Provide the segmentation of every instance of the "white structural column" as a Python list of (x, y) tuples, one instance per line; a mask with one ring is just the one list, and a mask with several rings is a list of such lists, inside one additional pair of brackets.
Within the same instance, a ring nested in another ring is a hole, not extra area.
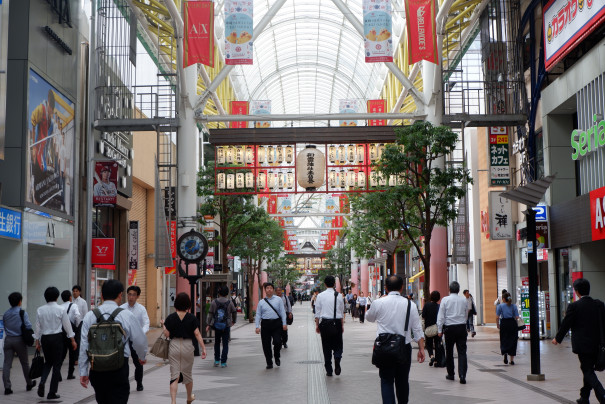
[(357, 294), (358, 294), (359, 290), (359, 282), (358, 277), (359, 279), (358, 270), (358, 259), (356, 255), (354, 250), (351, 250), (351, 282), (355, 284), (355, 286), (351, 288), (351, 292)]
[(363, 257), (360, 261), (360, 272), (361, 272), (360, 276), (361, 290), (359, 291), (363, 292), (366, 297), (368, 295), (369, 287), (369, 270), (368, 266), (369, 260)]

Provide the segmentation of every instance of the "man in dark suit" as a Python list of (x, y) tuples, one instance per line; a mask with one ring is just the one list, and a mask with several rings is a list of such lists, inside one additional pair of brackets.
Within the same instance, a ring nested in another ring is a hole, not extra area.
[(600, 336), (599, 322), (594, 320), (604, 321), (600, 316), (600, 308), (605, 310), (603, 303), (590, 298), (590, 283), (585, 279), (581, 278), (574, 281), (573, 286), (576, 293), (580, 298), (568, 306), (565, 317), (562, 322), (561, 327), (556, 336), (551, 342), (555, 345), (559, 345), (567, 333), (571, 328), (572, 334), (571, 340), (573, 352), (578, 355), (583, 376), (583, 386), (580, 390), (580, 399), (575, 401), (579, 404), (588, 404), (590, 393), (593, 389), (600, 404), (605, 404), (605, 390), (594, 372)]

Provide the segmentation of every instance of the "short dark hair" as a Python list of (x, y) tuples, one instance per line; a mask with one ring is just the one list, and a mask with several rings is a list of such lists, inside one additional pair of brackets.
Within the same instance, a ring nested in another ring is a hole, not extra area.
[(270, 286), (275, 289), (274, 284), (270, 282), (265, 282), (263, 285), (263, 289), (265, 289)]
[(101, 289), (103, 300), (113, 300), (117, 299), (120, 294), (124, 291), (124, 286), (119, 280), (115, 279), (109, 279), (104, 282), (102, 286), (102, 291)]
[(335, 277), (331, 275), (327, 275), (324, 281), (325, 285), (329, 288), (331, 288), (335, 286)]
[(467, 293), (468, 292), (470, 291), (468, 289), (464, 289), (466, 290), (463, 290), (463, 294)]
[(61, 297), (64, 302), (68, 302), (71, 297), (72, 297), (72, 293), (68, 290), (63, 290), (65, 291), (61, 292)]
[(80, 285), (75, 285), (72, 287), (72, 291), (74, 290), (78, 290), (81, 294), (82, 289)]
[(502, 289), (501, 293), (503, 296), (506, 292), (507, 294), (507, 289)]
[(10, 307), (15, 307), (19, 305), (23, 298), (21, 293), (19, 292), (13, 292), (8, 296), (9, 304), (12, 306)]
[(191, 307), (191, 300), (189, 296), (186, 292), (181, 292), (175, 297), (174, 304), (175, 309), (179, 311), (186, 311), (190, 309)]
[(590, 284), (588, 280), (584, 278), (579, 278), (574, 281), (573, 286), (574, 290), (580, 295), (582, 296), (586, 296), (590, 294)]
[(437, 303), (440, 299), (440, 292), (435, 290), (436, 291), (432, 291), (430, 295), (430, 301)]
[(456, 281), (452, 281), (449, 286), (450, 293), (459, 293), (460, 289), (460, 286), (458, 282)]
[(127, 293), (133, 290), (137, 293), (137, 296), (140, 296), (141, 292), (141, 290), (139, 286), (132, 285), (127, 288)]
[(229, 295), (229, 288), (226, 286), (221, 286), (218, 291), (219, 295), (224, 297)]
[(60, 292), (59, 291), (56, 287), (52, 286), (50, 287), (49, 287), (45, 290), (44, 295), (46, 302), (50, 302), (57, 301), (58, 297), (60, 296)]
[(402, 277), (398, 275), (392, 275), (388, 277), (387, 278), (385, 284), (386, 287), (389, 292), (393, 292), (401, 290), (403, 286), (404, 282)]

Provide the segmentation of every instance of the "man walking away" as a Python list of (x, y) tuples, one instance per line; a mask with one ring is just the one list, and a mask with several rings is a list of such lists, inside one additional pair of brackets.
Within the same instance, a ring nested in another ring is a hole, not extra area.
[(468, 305), (465, 297), (459, 295), (460, 287), (459, 282), (453, 281), (449, 285), (450, 295), (442, 299), (439, 310), (437, 319), (438, 335), (440, 338), (445, 333), (446, 355), (446, 362), (447, 372), (446, 379), (451, 380), (455, 380), (455, 371), (453, 353), (453, 348), (455, 344), (458, 355), (458, 371), (461, 384), (466, 384), (467, 362), (467, 337), (466, 324), (468, 317)]
[(333, 371), (332, 364), (332, 354), (333, 352), (335, 362), (334, 373), (339, 376), (341, 372), (341, 362), (343, 351), (344, 311), (344, 301), (340, 298), (338, 292), (334, 291), (335, 281), (334, 276), (328, 275), (325, 279), (326, 290), (318, 295), (315, 304), (315, 314), (316, 332), (321, 335), (325, 366), (327, 376), (332, 376)]
[[(81, 293), (81, 289), (82, 289), (80, 285), (74, 285), (72, 288), (73, 301), (78, 307), (80, 314), (82, 320), (88, 312), (88, 305), (85, 299), (82, 298)], [(78, 365), (79, 352), (80, 346), (80, 342), (81, 330), (82, 322), (80, 324), (75, 331), (74, 329), (75, 335), (75, 339), (78, 346), (77, 347), (75, 353), (76, 358), (75, 365)]]
[[(282, 288), (277, 288), (276, 291), (277, 296), (281, 299), (285, 310), (287, 319), (291, 319), (293, 314), (292, 313), (292, 305), (290, 299), (286, 296), (284, 296)], [(282, 342), (283, 348), (287, 349), (288, 347), (287, 343), (288, 339), (288, 330), (282, 330), (281, 335)]]
[[(127, 288), (127, 303), (122, 304), (120, 307), (131, 312), (138, 322), (144, 334), (148, 333), (150, 326), (150, 321), (145, 307), (137, 302), (138, 299), (141, 293), (140, 287), (132, 285)], [(142, 383), (143, 375), (143, 365), (140, 363), (138, 353), (133, 348), (132, 343), (130, 341), (131, 355), (135, 369), (135, 380), (137, 383), (137, 391), (143, 391), (144, 388)]]
[[(226, 285), (219, 288), (219, 297), (211, 302), (208, 314), (206, 332), (209, 332), (211, 326), (215, 331), (214, 356), (214, 366), (218, 368), (219, 364), (223, 368), (227, 367), (227, 362), (229, 347), (230, 333), (230, 329), (234, 323), (235, 314), (237, 313), (236, 308), (232, 300), (228, 297), (229, 289)], [(221, 340), (223, 345), (222, 355), (221, 353)]]
[(471, 333), (471, 337), (475, 338), (476, 332), (474, 326), (474, 315), (476, 315), (476, 309), (474, 299), (467, 288), (462, 292), (467, 301), (467, 308), (469, 312), (467, 320), (467, 333), (469, 332)]
[[(415, 303), (402, 296), (404, 282), (400, 276), (392, 275), (387, 278), (386, 283), (388, 294), (385, 298), (374, 301), (366, 315), (366, 319), (371, 322), (377, 321), (377, 336), (384, 333), (401, 335), (405, 337), (406, 362), (403, 366), (381, 367), (379, 373), (381, 380), (381, 389), (383, 404), (395, 404), (395, 388), (397, 393), (397, 400), (398, 404), (408, 403), (409, 393), (409, 375), (411, 363), (411, 330), (413, 330), (414, 339), (420, 348), (417, 356), (419, 364), (425, 361), (424, 347), (424, 335), (422, 329), (422, 324)], [(411, 306), (409, 312), (410, 318), (406, 320), (407, 306)], [(409, 329), (404, 328), (407, 321)]]
[(588, 404), (590, 394), (593, 389), (599, 403), (605, 403), (605, 390), (596, 375), (594, 371), (600, 338), (600, 325), (604, 320), (603, 315), (605, 308), (603, 302), (590, 298), (590, 282), (582, 277), (574, 281), (573, 286), (576, 293), (580, 298), (569, 305), (559, 330), (552, 342), (555, 346), (560, 344), (567, 333), (571, 328), (572, 334), (571, 339), (573, 352), (578, 355), (581, 370), (583, 374), (583, 385), (580, 391), (580, 399), (575, 401), (579, 404)]
[[(276, 365), (280, 367), (281, 331), (287, 329), (286, 315), (283, 304), (280, 298), (274, 295), (274, 285), (271, 283), (264, 283), (263, 288), (267, 297), (258, 302), (255, 320), (257, 334), (261, 334), (262, 345), (267, 364), (266, 368), (269, 369), (273, 368), (273, 358), (274, 355)], [(271, 343), (273, 343), (273, 356), (271, 349)]]
[[(104, 282), (101, 291), (104, 302), (95, 310), (87, 313), (82, 323), (81, 347), (79, 360), (80, 376), (80, 384), (86, 389), (89, 382), (93, 386), (97, 403), (102, 404), (127, 404), (130, 392), (128, 359), (131, 354), (130, 345), (138, 356), (141, 364), (146, 364), (145, 356), (148, 348), (147, 339), (139, 322), (129, 310), (124, 310), (117, 305), (122, 302), (124, 287), (120, 281), (112, 279)], [(112, 314), (115, 314), (114, 320), (119, 323), (124, 333), (122, 337), (124, 358), (123, 365), (115, 370), (105, 371), (95, 370), (95, 363), (91, 364), (87, 353), (89, 349), (89, 329), (98, 323), (97, 313), (106, 321), (110, 319)]]
[(29, 391), (36, 385), (36, 381), (29, 378), (29, 368), (27, 348), (22, 336), (21, 325), (24, 324), (27, 329), (31, 330), (32, 328), (27, 312), (21, 309), (22, 301), (22, 295), (18, 292), (13, 292), (8, 297), (11, 308), (5, 312), (3, 316), (4, 328), (6, 334), (4, 340), (4, 358), (2, 376), (5, 390), (3, 394), (8, 395), (13, 394), (10, 378), (10, 373), (15, 353), (18, 356), (26, 383), (26, 390)]
[[(64, 303), (61, 306), (66, 312), (74, 332), (81, 325), (82, 317), (76, 304), (72, 302), (72, 295), (69, 290), (65, 290), (61, 293), (61, 297)], [(70, 380), (75, 379), (74, 373), (75, 367), (75, 363), (77, 358), (76, 353), (76, 349), (73, 348), (69, 339), (65, 339), (63, 352), (61, 357), (63, 362), (68, 352), (69, 352), (68, 374), (67, 379)]]

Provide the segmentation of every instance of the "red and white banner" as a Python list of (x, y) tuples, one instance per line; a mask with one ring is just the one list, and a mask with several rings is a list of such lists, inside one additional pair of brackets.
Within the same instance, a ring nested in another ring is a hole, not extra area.
[(391, 0), (363, 0), (362, 8), (363, 10), (364, 30), (365, 63), (385, 62), (392, 62), (393, 58), (392, 21)]
[(437, 64), (439, 60), (437, 49), (436, 22), (435, 24), (436, 13), (434, 0), (406, 0), (406, 19), (408, 36), (409, 64), (413, 64), (419, 61), (424, 60)]
[(177, 231), (177, 226), (176, 221), (168, 221), (167, 224), (169, 232), (170, 238), (170, 242), (171, 256), (173, 260), (173, 267), (165, 267), (165, 274), (168, 275), (172, 274), (176, 274), (176, 253)]
[[(249, 103), (246, 101), (230, 101), (230, 110), (231, 115), (248, 115), (249, 107)], [(248, 128), (248, 121), (231, 121), (230, 124), (230, 128)]]
[(592, 240), (594, 241), (598, 240), (605, 239), (605, 187), (600, 188), (590, 192), (590, 204), (591, 218)]
[(253, 0), (225, 0), (225, 7), (224, 11), (225, 17), (225, 64), (230, 65), (253, 64)]
[(115, 258), (115, 238), (93, 238), (92, 241), (91, 262), (93, 265), (98, 264), (114, 264)]
[[(367, 100), (367, 113), (384, 113), (386, 109), (386, 100), (381, 99), (377, 100)], [(369, 120), (368, 125), (371, 126), (386, 126), (386, 120), (382, 119), (380, 120)]]
[(183, 63), (184, 67), (199, 63), (214, 67), (215, 44), (214, 43), (214, 3), (211, 1), (185, 1), (184, 17), (185, 33)]

